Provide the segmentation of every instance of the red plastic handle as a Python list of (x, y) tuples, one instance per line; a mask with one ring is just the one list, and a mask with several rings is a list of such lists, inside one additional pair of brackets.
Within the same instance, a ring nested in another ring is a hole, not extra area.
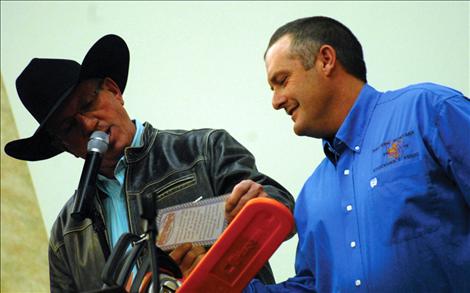
[(248, 202), (234, 219), (184, 282), (177, 292), (182, 293), (207, 292), (241, 292), (285, 239), (293, 229), (294, 225), (293, 216), (289, 209), (277, 201), (267, 198), (255, 198)]

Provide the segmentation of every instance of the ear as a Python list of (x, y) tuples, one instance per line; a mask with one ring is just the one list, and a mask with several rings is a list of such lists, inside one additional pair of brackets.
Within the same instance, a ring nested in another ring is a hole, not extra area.
[(317, 54), (316, 58), (317, 64), (320, 68), (319, 68), (325, 75), (329, 77), (332, 73), (336, 65), (336, 53), (335, 49), (331, 46), (326, 44), (321, 46)]
[(115, 81), (108, 77), (105, 77), (103, 81), (102, 88), (114, 94), (115, 98), (119, 100), (122, 105), (124, 105), (124, 101), (123, 98), (122, 93), (119, 87), (115, 82)]

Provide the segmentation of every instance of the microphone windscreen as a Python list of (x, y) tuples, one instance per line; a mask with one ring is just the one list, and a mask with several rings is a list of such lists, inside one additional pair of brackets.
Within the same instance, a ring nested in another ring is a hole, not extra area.
[(105, 153), (107, 151), (109, 142), (109, 135), (106, 133), (102, 131), (94, 131), (90, 137), (90, 139), (87, 146), (87, 151), (90, 152), (97, 152), (101, 154)]

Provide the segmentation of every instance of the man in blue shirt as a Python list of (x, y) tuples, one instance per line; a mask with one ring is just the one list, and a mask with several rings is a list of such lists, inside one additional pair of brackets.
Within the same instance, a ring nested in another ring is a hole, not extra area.
[(379, 92), (367, 83), (366, 68), (360, 43), (347, 27), (335, 20), (325, 17), (312, 17), (295, 20), (279, 28), (271, 38), (265, 57), (268, 80), (273, 92), (272, 104), (276, 110), (284, 109), (294, 123), (294, 132), (298, 135), (322, 138), (326, 157), (307, 180), (297, 200), (295, 214), (299, 238), (295, 265), (296, 276), (280, 284), (266, 286), (255, 280), (246, 288), (248, 292), (470, 292), (470, 100), (456, 90), (430, 83), (418, 84), (394, 91)]

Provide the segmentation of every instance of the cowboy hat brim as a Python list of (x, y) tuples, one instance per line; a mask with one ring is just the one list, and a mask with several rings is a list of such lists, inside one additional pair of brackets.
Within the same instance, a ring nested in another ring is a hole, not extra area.
[(20, 160), (35, 161), (47, 159), (59, 154), (64, 150), (56, 148), (52, 144), (52, 139), (45, 129), (45, 126), (51, 117), (57, 110), (80, 82), (92, 78), (103, 78), (108, 77), (114, 80), (123, 93), (127, 82), (129, 63), (129, 50), (124, 40), (116, 35), (110, 34), (101, 38), (91, 47), (83, 60), (77, 80), (72, 80), (68, 88), (60, 97), (41, 122), (39, 126), (31, 137), (20, 139), (7, 143), (5, 147), (5, 152), (9, 155)]

